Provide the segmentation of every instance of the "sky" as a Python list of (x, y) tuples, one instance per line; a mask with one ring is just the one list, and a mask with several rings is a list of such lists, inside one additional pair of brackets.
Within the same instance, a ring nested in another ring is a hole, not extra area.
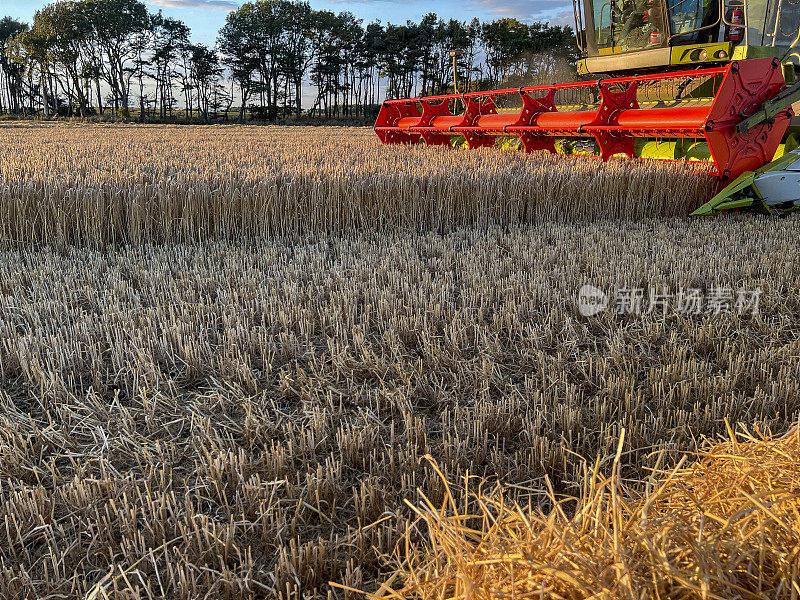
[[(425, 0), (310, 0), (311, 6), (319, 10), (325, 9), (337, 12), (350, 11), (366, 23), (375, 20), (400, 24), (408, 20), (418, 21), (425, 13), (434, 12), (444, 19), (455, 18), (467, 22), (475, 17), (485, 21), (505, 17), (513, 17), (527, 22), (542, 21), (555, 25), (572, 24), (572, 6), (570, 0), (441, 0), (435, 3)], [(213, 45), (218, 31), (224, 23), (227, 12), (237, 8), (242, 2), (235, 0), (144, 0), (152, 12), (162, 10), (165, 15), (182, 20), (192, 29), (192, 41)], [(49, 2), (42, 0), (0, 0), (0, 16), (10, 16), (16, 19), (31, 22), (34, 13)]]

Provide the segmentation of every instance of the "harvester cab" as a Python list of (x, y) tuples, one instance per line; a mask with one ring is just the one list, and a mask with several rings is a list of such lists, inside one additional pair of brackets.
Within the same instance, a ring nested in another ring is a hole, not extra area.
[(388, 144), (454, 145), (456, 138), (471, 149), (495, 145), (498, 139), (517, 138), (526, 152), (538, 150), (568, 154), (584, 153), (587, 145), (604, 161), (616, 156), (708, 162), (705, 172), (717, 179), (720, 190), (737, 181), (728, 195), (724, 190), (696, 214), (712, 214), (733, 206), (780, 213), (800, 207), (796, 170), (787, 178), (782, 202), (773, 190), (771, 203), (762, 202), (757, 187), (740, 190), (743, 175), (762, 172), (765, 166), (793, 150), (798, 127), (793, 126), (793, 103), (800, 102), (800, 84), (797, 77), (800, 55), (795, 48), (800, 42), (800, 0), (573, 0), (577, 43), (583, 55), (577, 66), (579, 82), (385, 100), (374, 127), (381, 141)]
[(757, 58), (782, 58), (785, 65), (800, 65), (800, 56), (793, 50), (800, 26), (800, 3), (787, 0), (573, 0), (577, 40), (584, 57), (577, 66), (581, 75), (683, 69)]

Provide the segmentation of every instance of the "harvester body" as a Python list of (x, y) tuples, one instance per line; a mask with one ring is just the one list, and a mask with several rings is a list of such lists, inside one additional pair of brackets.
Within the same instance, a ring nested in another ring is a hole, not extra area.
[(785, 60), (799, 66), (800, 57), (792, 52), (800, 25), (800, 4), (794, 0), (574, 0), (577, 42), (584, 55), (577, 68), (581, 74), (642, 70), (687, 68), (710, 63), (766, 57), (780, 57), (788, 53)]
[(569, 154), (597, 154), (603, 161), (615, 156), (708, 161), (707, 172), (718, 180), (720, 189), (749, 172), (755, 172), (786, 150), (793, 119), (792, 103), (800, 101), (800, 84), (795, 82), (800, 56), (794, 49), (800, 39), (800, 2), (783, 0), (574, 0), (577, 42), (584, 55), (577, 68), (586, 80), (568, 83), (385, 100), (374, 127), (379, 139), (387, 144), (464, 145), (471, 149), (494, 146), (499, 138), (515, 138), (527, 153), (539, 150)]

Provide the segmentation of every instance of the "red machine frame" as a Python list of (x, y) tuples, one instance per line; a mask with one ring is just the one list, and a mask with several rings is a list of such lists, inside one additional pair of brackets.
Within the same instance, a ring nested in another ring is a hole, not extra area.
[[(422, 140), (428, 145), (449, 145), (453, 135), (463, 135), (470, 149), (493, 146), (498, 136), (518, 136), (526, 152), (544, 149), (554, 154), (556, 138), (595, 138), (603, 161), (619, 153), (633, 158), (635, 138), (663, 140), (693, 138), (707, 141), (716, 175), (723, 182), (761, 166), (772, 159), (793, 115), (791, 108), (741, 134), (736, 131), (736, 124), (757, 112), (764, 102), (778, 94), (785, 86), (781, 63), (775, 59), (766, 58), (732, 62), (722, 67), (632, 77), (610, 78), (591, 81), (384, 101), (375, 124), (376, 133), (384, 144), (414, 144)], [(709, 81), (714, 94), (696, 98), (647, 100), (647, 90), (673, 85), (678, 89), (688, 81)], [(515, 94), (521, 97), (523, 107), (516, 112), (497, 112), (497, 99)], [(596, 99), (591, 104), (568, 107), (558, 100), (575, 90)], [(462, 114), (451, 114), (451, 101), (462, 101), (465, 108)]]

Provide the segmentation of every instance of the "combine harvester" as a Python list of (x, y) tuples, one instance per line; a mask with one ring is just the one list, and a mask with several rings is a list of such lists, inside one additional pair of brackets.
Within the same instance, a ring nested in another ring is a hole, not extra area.
[(720, 193), (692, 214), (703, 215), (738, 209), (783, 213), (800, 208), (800, 125), (791, 104), (800, 102), (800, 54), (794, 49), (800, 42), (800, 0), (573, 0), (578, 46), (583, 54), (577, 70), (587, 81), (384, 101), (374, 128), (383, 144), (452, 145), (463, 139), (470, 149), (494, 146), (499, 138), (517, 137), (526, 152), (542, 150), (567, 154), (598, 154), (604, 161), (616, 155), (673, 160), (702, 160), (711, 163), (710, 173), (719, 180)]

